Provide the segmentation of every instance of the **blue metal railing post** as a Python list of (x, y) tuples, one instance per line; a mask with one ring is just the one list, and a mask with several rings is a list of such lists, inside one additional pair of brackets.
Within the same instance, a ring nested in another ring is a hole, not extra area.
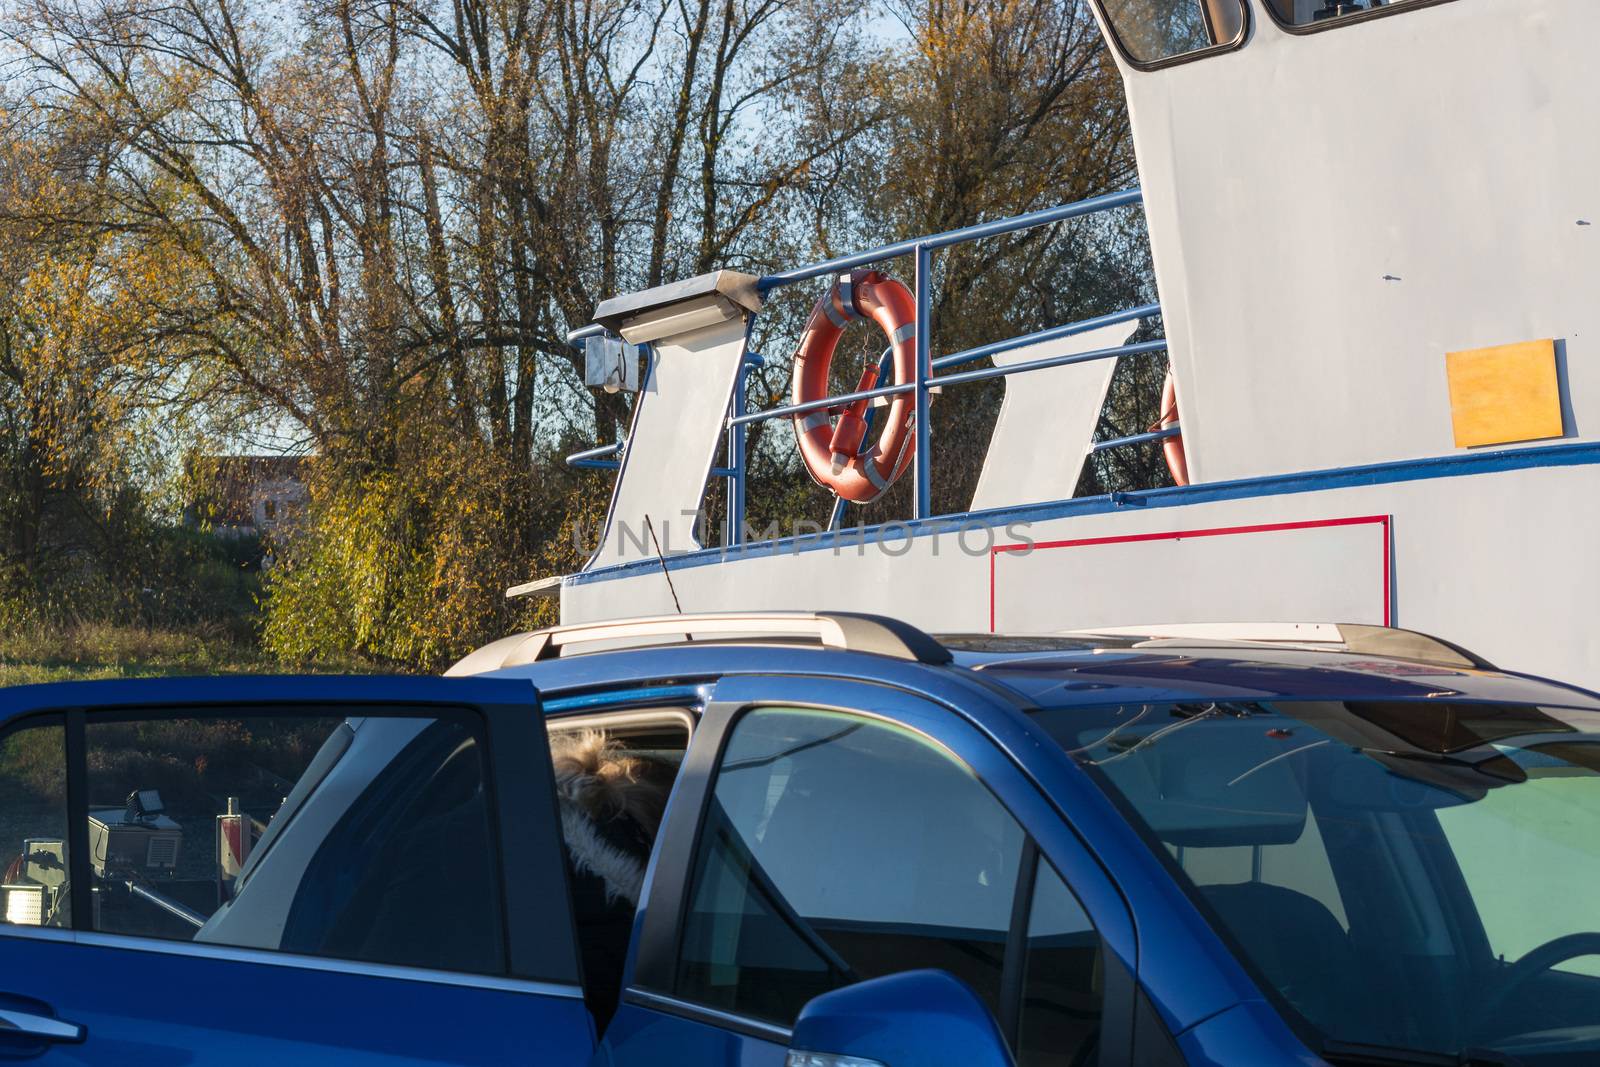
[(565, 459), (566, 465), (576, 469), (601, 470), (621, 470), (621, 461), (617, 457), (626, 449), (626, 440), (609, 445), (601, 446), (569, 455)]
[(930, 332), (932, 249), (928, 244), (918, 244), (915, 251), (915, 357), (914, 380), (915, 392), (914, 519), (925, 519), (931, 516), (931, 469), (929, 419)]
[(745, 413), (747, 378), (752, 361), (760, 360), (759, 356), (747, 350), (740, 363), (736, 376), (728, 433), (729, 464), (732, 474), (727, 483), (728, 496), (726, 511), (724, 545), (731, 546), (741, 544), (745, 525), (746, 475), (746, 425), (736, 420)]

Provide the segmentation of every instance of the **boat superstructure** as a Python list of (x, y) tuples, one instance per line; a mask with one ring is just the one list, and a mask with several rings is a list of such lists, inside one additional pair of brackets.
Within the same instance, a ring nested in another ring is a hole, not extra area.
[[(1575, 0), (1404, 0), (1372, 5), (1326, 0), (1192, 0), (1192, 19), (1173, 21), (1170, 0), (1096, 0), (1095, 9), (1123, 71), (1142, 188), (755, 278), (726, 271), (605, 302), (575, 343), (644, 345), (648, 366), (627, 442), (573, 457), (619, 470), (601, 546), (581, 571), (516, 590), (559, 592), (564, 623), (657, 613), (795, 608), (890, 612), (927, 630), (1037, 632), (1151, 624), (1330, 621), (1435, 631), (1506, 665), (1600, 687), (1600, 637), (1587, 618), (1600, 582), (1593, 555), (1600, 526), (1600, 137), (1600, 68), (1591, 61), (1600, 7)], [(825, 290), (841, 273), (872, 264), (913, 280), (918, 373), (870, 393), (912, 396), (915, 410), (914, 513), (909, 521), (766, 539), (745, 537), (745, 426), (837, 409), (859, 395), (745, 411), (750, 328), (767, 294), (787, 285)], [(940, 249), (1143, 203), (1161, 301), (955, 352), (941, 352), (929, 309), (933, 261)], [(1003, 377), (1007, 390), (973, 500), (953, 515), (932, 512), (928, 403), (960, 403), (961, 385)], [(1181, 425), (1123, 440), (1093, 441), (1116, 359), (1164, 348), (1176, 381)], [(1180, 433), (1191, 485), (1073, 499), (1086, 452)], [(710, 478), (727, 479), (728, 519), (720, 547), (702, 548), (691, 530)], [(1139, 325), (1159, 315), (1165, 339), (1131, 342)]]

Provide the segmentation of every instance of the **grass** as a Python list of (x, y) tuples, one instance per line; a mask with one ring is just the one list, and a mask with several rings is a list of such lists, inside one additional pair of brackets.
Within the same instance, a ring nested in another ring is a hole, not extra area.
[[(33, 626), (0, 635), (0, 686), (72, 680), (239, 673), (277, 673), (304, 668), (289, 667), (250, 644), (244, 644), (222, 632), (203, 629), (162, 629), (95, 623), (82, 623), (59, 627)], [(317, 664), (311, 669), (328, 672), (367, 672), (373, 667), (353, 657), (346, 662)]]

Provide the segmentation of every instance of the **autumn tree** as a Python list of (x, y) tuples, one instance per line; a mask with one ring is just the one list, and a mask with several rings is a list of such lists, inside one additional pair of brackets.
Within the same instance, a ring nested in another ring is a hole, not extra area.
[(159, 249), (187, 278), (143, 308), (145, 343), (182, 347), (185, 387), (202, 393), (214, 424), (282, 423), (319, 457), (312, 515), (274, 577), (267, 641), (295, 657), (354, 647), (382, 658), (428, 666), (516, 619), (499, 594), (554, 534), (548, 487), (598, 496), (598, 484), (550, 470), (550, 456), (575, 436), (614, 435), (627, 423), (626, 399), (593, 396), (580, 387), (581, 355), (564, 339), (603, 296), (728, 260), (758, 268), (790, 191), (810, 181), (811, 164), (854, 134), (851, 128), (810, 136), (791, 96), (851, 59), (853, 14), (828, 0), (680, 3), (661, 0), (461, 0), (429, 4), (327, 0), (295, 11), (234, 0), (156, 8), (115, 0), (22, 0), (11, 26), (38, 122), (74, 121), (106, 147), (103, 198), (92, 206), (16, 210), (16, 222), (92, 235), (114, 216), (124, 237)]
[[(247, 583), (216, 547), (163, 525), (158, 476), (171, 457), (161, 444), (173, 440), (157, 428), (184, 419), (177, 386), (184, 363), (181, 341), (152, 337), (152, 298), (188, 283), (171, 249), (129, 235), (127, 222), (104, 197), (111, 149), (66, 113), (38, 126), (37, 114), (8, 108), (0, 97), (0, 613), (7, 623), (82, 618), (125, 622), (218, 619), (241, 606)], [(95, 226), (56, 226), (59, 217), (98, 219)]]
[[(631, 400), (582, 387), (582, 354), (565, 339), (605, 297), (725, 266), (757, 273), (867, 245), (1017, 213), (1133, 184), (1133, 165), (1117, 79), (1082, 0), (906, 0), (896, 12), (906, 33), (885, 41), (844, 0), (316, 0), (289, 8), (266, 0), (195, 0), (156, 6), (129, 0), (14, 0), (0, 27), (12, 53), (13, 118), (38, 132), (31, 142), (80, 146), (83, 195), (16, 194), (0, 205), (4, 232), (57, 243), (48, 260), (14, 256), (3, 269), (22, 270), (2, 313), (30, 371), (70, 351), (76, 377), (32, 375), (30, 388), (72, 380), (67, 397), (26, 403), (64, 425), (148, 403), (193, 417), (213, 439), (240, 440), (270, 430), (316, 458), (311, 512), (275, 553), (265, 632), (269, 646), (296, 660), (352, 651), (425, 668), (536, 616), (500, 595), (508, 584), (582, 562), (564, 525), (602, 508), (609, 480), (561, 467), (560, 454), (625, 432)], [(933, 343), (942, 352), (1131, 302), (1149, 291), (1134, 215), (1016, 235), (939, 256)], [(936, 508), (964, 507), (980, 454), (998, 387), (963, 390), (936, 405)], [(788, 426), (774, 422), (751, 433), (756, 509), (772, 516), (825, 515), (826, 504), (796, 464)], [(769, 359), (751, 383), (751, 399), (767, 403), (786, 392), (787, 356), (815, 287), (802, 287), (770, 303), (759, 340)], [(900, 486), (868, 518), (904, 512), (908, 493)], [(49, 301), (95, 311), (63, 320)], [(854, 383), (853, 356), (839, 361), (842, 388)], [(154, 452), (173, 445), (134, 432)]]

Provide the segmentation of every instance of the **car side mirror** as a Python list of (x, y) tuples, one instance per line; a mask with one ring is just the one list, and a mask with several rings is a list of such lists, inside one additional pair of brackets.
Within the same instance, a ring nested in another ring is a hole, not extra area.
[(1014, 1067), (1013, 1060), (993, 1015), (969, 986), (942, 970), (920, 970), (864, 981), (815, 997), (801, 1012), (793, 1030), (785, 1067)]

